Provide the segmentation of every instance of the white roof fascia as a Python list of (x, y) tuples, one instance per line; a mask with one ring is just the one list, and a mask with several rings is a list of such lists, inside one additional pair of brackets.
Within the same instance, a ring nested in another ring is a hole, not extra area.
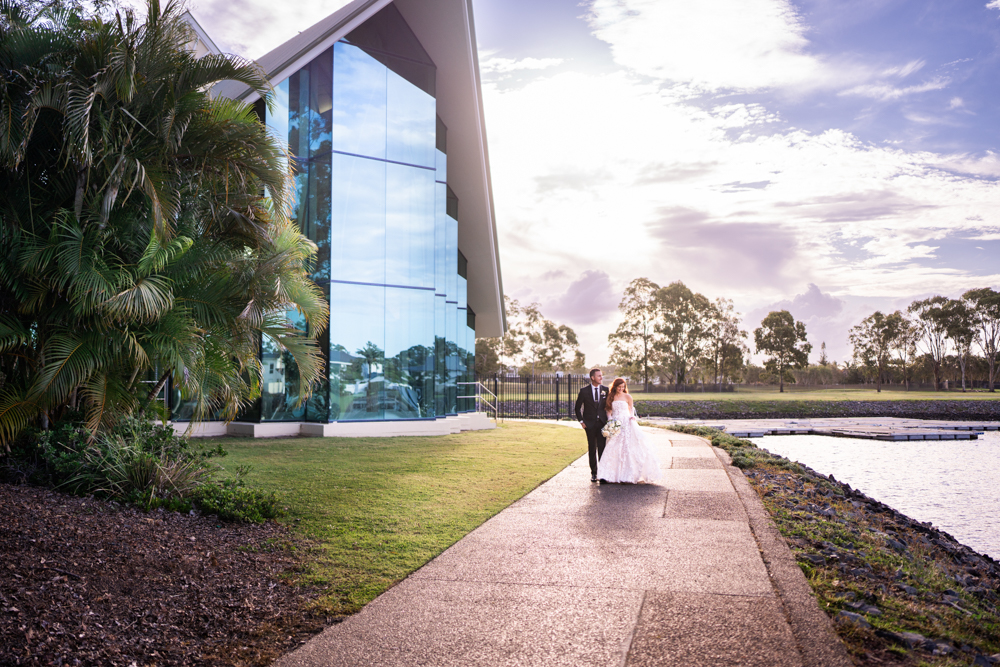
[(190, 11), (185, 11), (181, 17), (189, 25), (196, 35), (199, 40), (208, 48), (210, 52), (219, 56), (222, 52), (203, 28)]
[[(306, 65), (391, 2), (393, 0), (355, 0), (256, 60), (261, 66), (272, 86), (277, 85)], [(227, 81), (222, 83), (213, 90), (217, 93), (229, 97), (251, 103), (259, 99), (260, 95), (238, 82)]]
[(437, 110), (448, 130), (447, 153), (447, 182), (459, 198), (459, 248), (468, 260), (468, 305), (476, 314), (476, 334), (480, 337), (501, 337), (507, 330), (484, 114), (471, 0), (395, 0), (395, 4), (436, 66), (438, 72), (436, 90)]

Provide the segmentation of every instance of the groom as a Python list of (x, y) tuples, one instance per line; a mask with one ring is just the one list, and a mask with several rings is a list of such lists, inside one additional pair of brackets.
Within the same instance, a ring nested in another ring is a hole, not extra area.
[(580, 390), (575, 406), (575, 415), (587, 434), (590, 471), (592, 472), (591, 482), (597, 482), (597, 465), (606, 445), (606, 440), (601, 431), (608, 420), (606, 409), (606, 401), (608, 393), (608, 388), (602, 385), (603, 375), (600, 369), (595, 368), (589, 372), (591, 383)]

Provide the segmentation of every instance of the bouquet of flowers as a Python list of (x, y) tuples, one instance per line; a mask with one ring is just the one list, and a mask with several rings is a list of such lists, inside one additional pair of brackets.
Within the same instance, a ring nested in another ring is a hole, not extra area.
[(620, 421), (616, 419), (610, 419), (602, 429), (602, 434), (606, 438), (610, 438), (619, 433), (621, 429), (622, 425)]

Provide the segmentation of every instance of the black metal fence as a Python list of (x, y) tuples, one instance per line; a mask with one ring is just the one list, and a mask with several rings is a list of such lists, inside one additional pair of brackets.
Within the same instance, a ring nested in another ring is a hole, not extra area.
[(495, 395), (497, 417), (501, 419), (508, 418), (524, 418), (547, 419), (572, 418), (576, 399), (581, 388), (589, 384), (589, 375), (555, 374), (539, 374), (528, 376), (494, 374), (492, 375), (479, 375), (477, 379), (485, 389)]
[[(482, 400), (476, 409), (492, 412), (499, 419), (516, 419), (520, 418), (547, 419), (574, 418), (574, 404), (580, 389), (590, 384), (589, 376), (585, 374), (537, 374), (529, 377), (511, 374), (477, 375)], [(778, 391), (777, 385), (737, 385), (693, 384), (677, 386), (657, 384), (650, 386), (648, 394), (675, 393), (697, 393), (712, 394), (736, 392), (750, 398), (763, 398)], [(784, 390), (791, 393), (829, 389), (834, 390), (857, 389), (874, 390), (876, 385), (820, 385), (786, 384)], [(643, 401), (647, 395), (640, 383), (629, 388), (637, 401)], [(933, 385), (910, 383), (909, 391), (926, 391), (934, 389)], [(881, 389), (885, 392), (904, 392), (905, 386), (884, 384)], [(954, 383), (948, 383), (947, 388), (953, 393), (962, 389)], [(967, 386), (972, 389), (973, 383), (967, 380)]]

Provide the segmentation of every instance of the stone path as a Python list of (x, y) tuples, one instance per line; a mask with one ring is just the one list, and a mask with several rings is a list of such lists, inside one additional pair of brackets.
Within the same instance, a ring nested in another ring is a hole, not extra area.
[(422, 665), (641, 666), (650, 665), (847, 666), (852, 663), (816, 603), (794, 558), (768, 519), (756, 495), (737, 468), (726, 468), (705, 440), (657, 429), (644, 429), (663, 461), (665, 478), (661, 485), (592, 485), (585, 456), (487, 522), (354, 615), (275, 663), (278, 667), (357, 665), (402, 666)]

